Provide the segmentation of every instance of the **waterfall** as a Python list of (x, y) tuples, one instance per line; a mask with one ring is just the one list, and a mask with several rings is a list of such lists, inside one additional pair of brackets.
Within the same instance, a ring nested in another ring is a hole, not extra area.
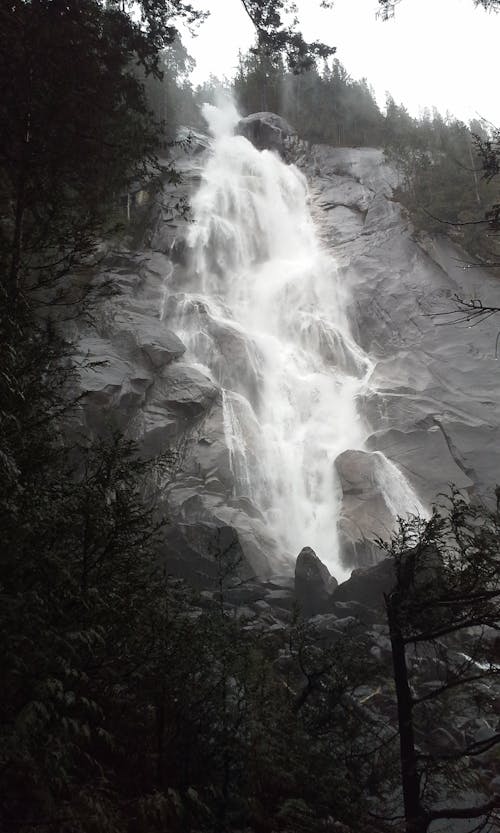
[[(347, 449), (362, 449), (367, 431), (357, 407), (358, 396), (364, 391), (374, 363), (353, 340), (346, 314), (347, 291), (340, 281), (334, 259), (321, 245), (310, 214), (306, 179), (294, 165), (287, 165), (273, 152), (257, 150), (246, 138), (233, 134), (238, 115), (234, 108), (219, 109), (206, 104), (203, 111), (214, 137), (212, 151), (204, 167), (201, 184), (192, 201), (193, 220), (187, 240), (192, 259), (192, 282), (177, 300), (175, 325), (192, 361), (221, 386), (226, 440), (230, 455), (236, 496), (247, 497), (256, 505), (282, 552), (295, 555), (307, 544), (341, 577), (345, 573), (338, 561), (339, 548), (337, 526), (342, 495), (334, 463), (337, 456)], [(387, 485), (391, 467), (385, 467), (380, 489), (391, 492), (391, 505), (400, 505), (412, 490), (393, 464), (399, 482)], [(416, 496), (410, 509), (420, 507)], [(402, 500), (394, 500), (395, 488)]]

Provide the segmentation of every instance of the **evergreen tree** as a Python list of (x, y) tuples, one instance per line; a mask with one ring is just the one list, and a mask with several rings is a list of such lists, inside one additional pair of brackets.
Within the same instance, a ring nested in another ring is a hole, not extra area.
[[(497, 725), (498, 681), (499, 671), (494, 647), (500, 618), (499, 513), (468, 504), (458, 492), (453, 491), (447, 505), (437, 508), (428, 523), (415, 519), (400, 523), (399, 535), (389, 544), (381, 544), (395, 560), (395, 586), (385, 599), (391, 640), (398, 713), (402, 785), (407, 833), (425, 833), (437, 820), (478, 819), (483, 830), (497, 830), (500, 796), (491, 796), (484, 775), (493, 760), (500, 738)], [(460, 724), (468, 718), (481, 718), (485, 730), (480, 737), (460, 731)], [(465, 790), (476, 799), (462, 800)], [(430, 677), (425, 675), (426, 663), (432, 670)], [(481, 759), (482, 767), (473, 766), (477, 759)]]

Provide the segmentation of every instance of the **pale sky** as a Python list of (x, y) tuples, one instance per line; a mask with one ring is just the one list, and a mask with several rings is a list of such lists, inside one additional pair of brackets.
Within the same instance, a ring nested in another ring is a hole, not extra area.
[[(332, 11), (319, 9), (320, 0), (296, 0), (300, 10), (301, 28), (307, 40), (319, 39), (338, 48), (336, 55), (355, 79), (366, 77), (373, 87), (379, 102), (383, 106), (387, 90), (416, 116), (422, 108), (436, 106), (444, 115), (447, 111), (467, 121), (472, 117), (483, 116), (500, 127), (500, 105), (496, 82), (499, 74), (500, 16), (474, 7), (472, 0), (404, 0), (397, 6), (395, 19), (385, 23), (376, 18), (377, 0), (337, 0)], [(192, 80), (198, 84), (212, 73), (220, 77), (232, 75), (237, 64), (238, 49), (246, 50), (254, 40), (252, 26), (239, 0), (206, 0), (198, 4), (211, 11), (211, 18), (202, 25), (196, 38), (183, 37), (187, 48), (198, 63)]]

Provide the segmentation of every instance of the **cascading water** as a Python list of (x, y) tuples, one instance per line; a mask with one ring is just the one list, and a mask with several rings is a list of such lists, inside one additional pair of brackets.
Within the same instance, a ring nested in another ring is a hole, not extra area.
[[(339, 283), (334, 259), (321, 247), (309, 212), (306, 180), (296, 167), (286, 165), (275, 153), (257, 150), (247, 139), (232, 134), (239, 116), (234, 108), (218, 109), (205, 104), (204, 114), (214, 137), (212, 153), (205, 166), (200, 187), (192, 202), (194, 220), (188, 238), (197, 286), (178, 297), (175, 325), (194, 362), (222, 386), (225, 431), (237, 495), (249, 498), (263, 514), (266, 525), (284, 552), (293, 555), (308, 544), (339, 576), (345, 572), (339, 563), (337, 526), (341, 493), (333, 461), (345, 449), (361, 449), (367, 432), (355, 404), (371, 373), (372, 363), (351, 337), (345, 310), (345, 290)], [(397, 511), (422, 511), (422, 507), (399, 471), (380, 454), (381, 487)]]

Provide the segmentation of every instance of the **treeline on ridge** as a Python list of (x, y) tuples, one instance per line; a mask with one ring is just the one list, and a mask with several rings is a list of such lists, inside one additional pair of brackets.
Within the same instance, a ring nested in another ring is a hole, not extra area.
[(384, 110), (379, 106), (373, 90), (366, 79), (354, 80), (338, 59), (316, 60), (306, 72), (293, 73), (281, 57), (257, 46), (240, 55), (234, 78), (221, 81), (214, 77), (194, 88), (188, 76), (194, 64), (178, 38), (161, 56), (163, 80), (147, 80), (148, 100), (158, 120), (168, 124), (165, 140), (174, 138), (177, 125), (184, 124), (203, 130), (205, 126), (200, 113), (200, 105), (205, 101), (215, 102), (220, 91), (234, 96), (242, 115), (262, 111), (276, 112), (298, 128), (302, 138), (309, 142), (344, 147), (379, 147), (384, 149), (387, 160), (397, 168), (401, 178), (395, 197), (407, 208), (416, 232), (428, 232), (448, 235), (469, 253), (471, 262), (496, 268), (499, 260), (498, 221), (499, 186), (490, 162), (496, 160), (495, 128), (476, 118), (468, 124), (448, 114), (444, 117), (436, 110), (426, 110), (418, 117), (414, 117), (388, 94)]

